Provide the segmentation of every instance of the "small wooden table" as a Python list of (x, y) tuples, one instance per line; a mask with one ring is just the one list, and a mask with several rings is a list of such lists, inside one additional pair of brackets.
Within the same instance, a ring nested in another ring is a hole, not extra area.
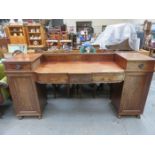
[(116, 108), (118, 116), (125, 115), (134, 115), (139, 116), (143, 113), (144, 107), (148, 93), (154, 69), (155, 60), (152, 58), (138, 53), (132, 52), (121, 52), (117, 53), (79, 54), (64, 53), (54, 54), (45, 53), (47, 54), (36, 54), (18, 55), (5, 61), (4, 63), (7, 76), (15, 110), (18, 117), (25, 116), (36, 116), (41, 117), (43, 112), (44, 105), (46, 104), (46, 93), (45, 84), (78, 84), (101, 83), (111, 83), (111, 102)]

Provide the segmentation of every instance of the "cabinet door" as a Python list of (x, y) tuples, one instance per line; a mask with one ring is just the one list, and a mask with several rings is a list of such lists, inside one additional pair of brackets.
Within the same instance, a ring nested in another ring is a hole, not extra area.
[(35, 83), (33, 81), (32, 77), (28, 76), (19, 77), (13, 76), (11, 77), (9, 77), (9, 85), (12, 97), (13, 97), (13, 102), (14, 106), (17, 116), (23, 116), (27, 115), (28, 116), (39, 115), (40, 113), (39, 101), (38, 101), (36, 89)]
[(121, 99), (120, 112), (128, 115), (129, 114), (137, 114), (137, 115), (143, 112), (144, 107), (146, 100), (149, 89), (152, 76), (152, 73), (127, 73), (125, 79), (123, 87)]
[(10, 39), (10, 43), (13, 44), (18, 44), (18, 38), (13, 36), (11, 36)]
[(18, 43), (21, 44), (27, 43), (26, 42), (24, 37), (19, 37), (18, 39)]

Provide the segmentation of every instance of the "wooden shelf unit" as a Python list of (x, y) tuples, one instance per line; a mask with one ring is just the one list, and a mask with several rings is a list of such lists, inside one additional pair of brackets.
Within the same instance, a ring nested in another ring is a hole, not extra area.
[(68, 32), (66, 31), (61, 31), (59, 32), (54, 32), (50, 34), (50, 39), (53, 40), (68, 40), (69, 39)]
[(43, 25), (37, 24), (30, 24), (25, 26), (26, 28), (27, 41), (29, 49), (30, 48), (40, 48), (45, 47), (45, 32), (43, 27), (41, 26)]
[(6, 33), (10, 41), (10, 44), (26, 44), (27, 43), (25, 29), (23, 25), (10, 25), (8, 26), (7, 26), (5, 30), (6, 30)]
[(68, 39), (69, 41), (70, 43), (70, 41), (73, 42), (70, 40), (69, 39), (69, 36), (67, 31), (62, 31), (58, 30), (60, 31), (54, 31), (50, 33), (49, 38), (50, 39), (46, 40), (47, 46), (49, 47), (53, 46), (53, 43), (57, 43), (57, 48), (60, 49), (63, 45), (64, 41), (63, 43), (64, 40), (68, 42)]

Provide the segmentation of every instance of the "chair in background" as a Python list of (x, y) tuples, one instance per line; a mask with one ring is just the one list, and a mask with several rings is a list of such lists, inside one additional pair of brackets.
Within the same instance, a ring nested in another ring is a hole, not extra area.
[(2, 63), (0, 63), (0, 118), (2, 116), (3, 112), (2, 110), (5, 105), (7, 105), (7, 101), (10, 99), (10, 95), (8, 86), (7, 82), (7, 78), (4, 72), (4, 67)]

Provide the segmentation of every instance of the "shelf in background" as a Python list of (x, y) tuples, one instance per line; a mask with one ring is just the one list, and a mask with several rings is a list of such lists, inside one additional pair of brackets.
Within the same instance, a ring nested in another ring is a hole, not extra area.
[(27, 47), (32, 48), (37, 48), (35, 47), (39, 48), (43, 48), (45, 46), (41, 45), (30, 45)]
[(23, 33), (23, 30), (9, 30), (11, 34), (12, 33)]
[(11, 35), (11, 37), (24, 37), (24, 35), (20, 36), (15, 36)]
[(13, 25), (7, 25), (12, 28), (15, 27), (23, 27), (23, 25), (11, 24)]
[(29, 27), (40, 27), (42, 25), (38, 24), (29, 24), (25, 26)]
[(33, 41), (38, 40), (42, 40), (40, 39), (28, 39)]
[(58, 40), (46, 40), (46, 42), (54, 42), (58, 43)]
[(42, 32), (29, 32), (29, 34), (40, 34)]

